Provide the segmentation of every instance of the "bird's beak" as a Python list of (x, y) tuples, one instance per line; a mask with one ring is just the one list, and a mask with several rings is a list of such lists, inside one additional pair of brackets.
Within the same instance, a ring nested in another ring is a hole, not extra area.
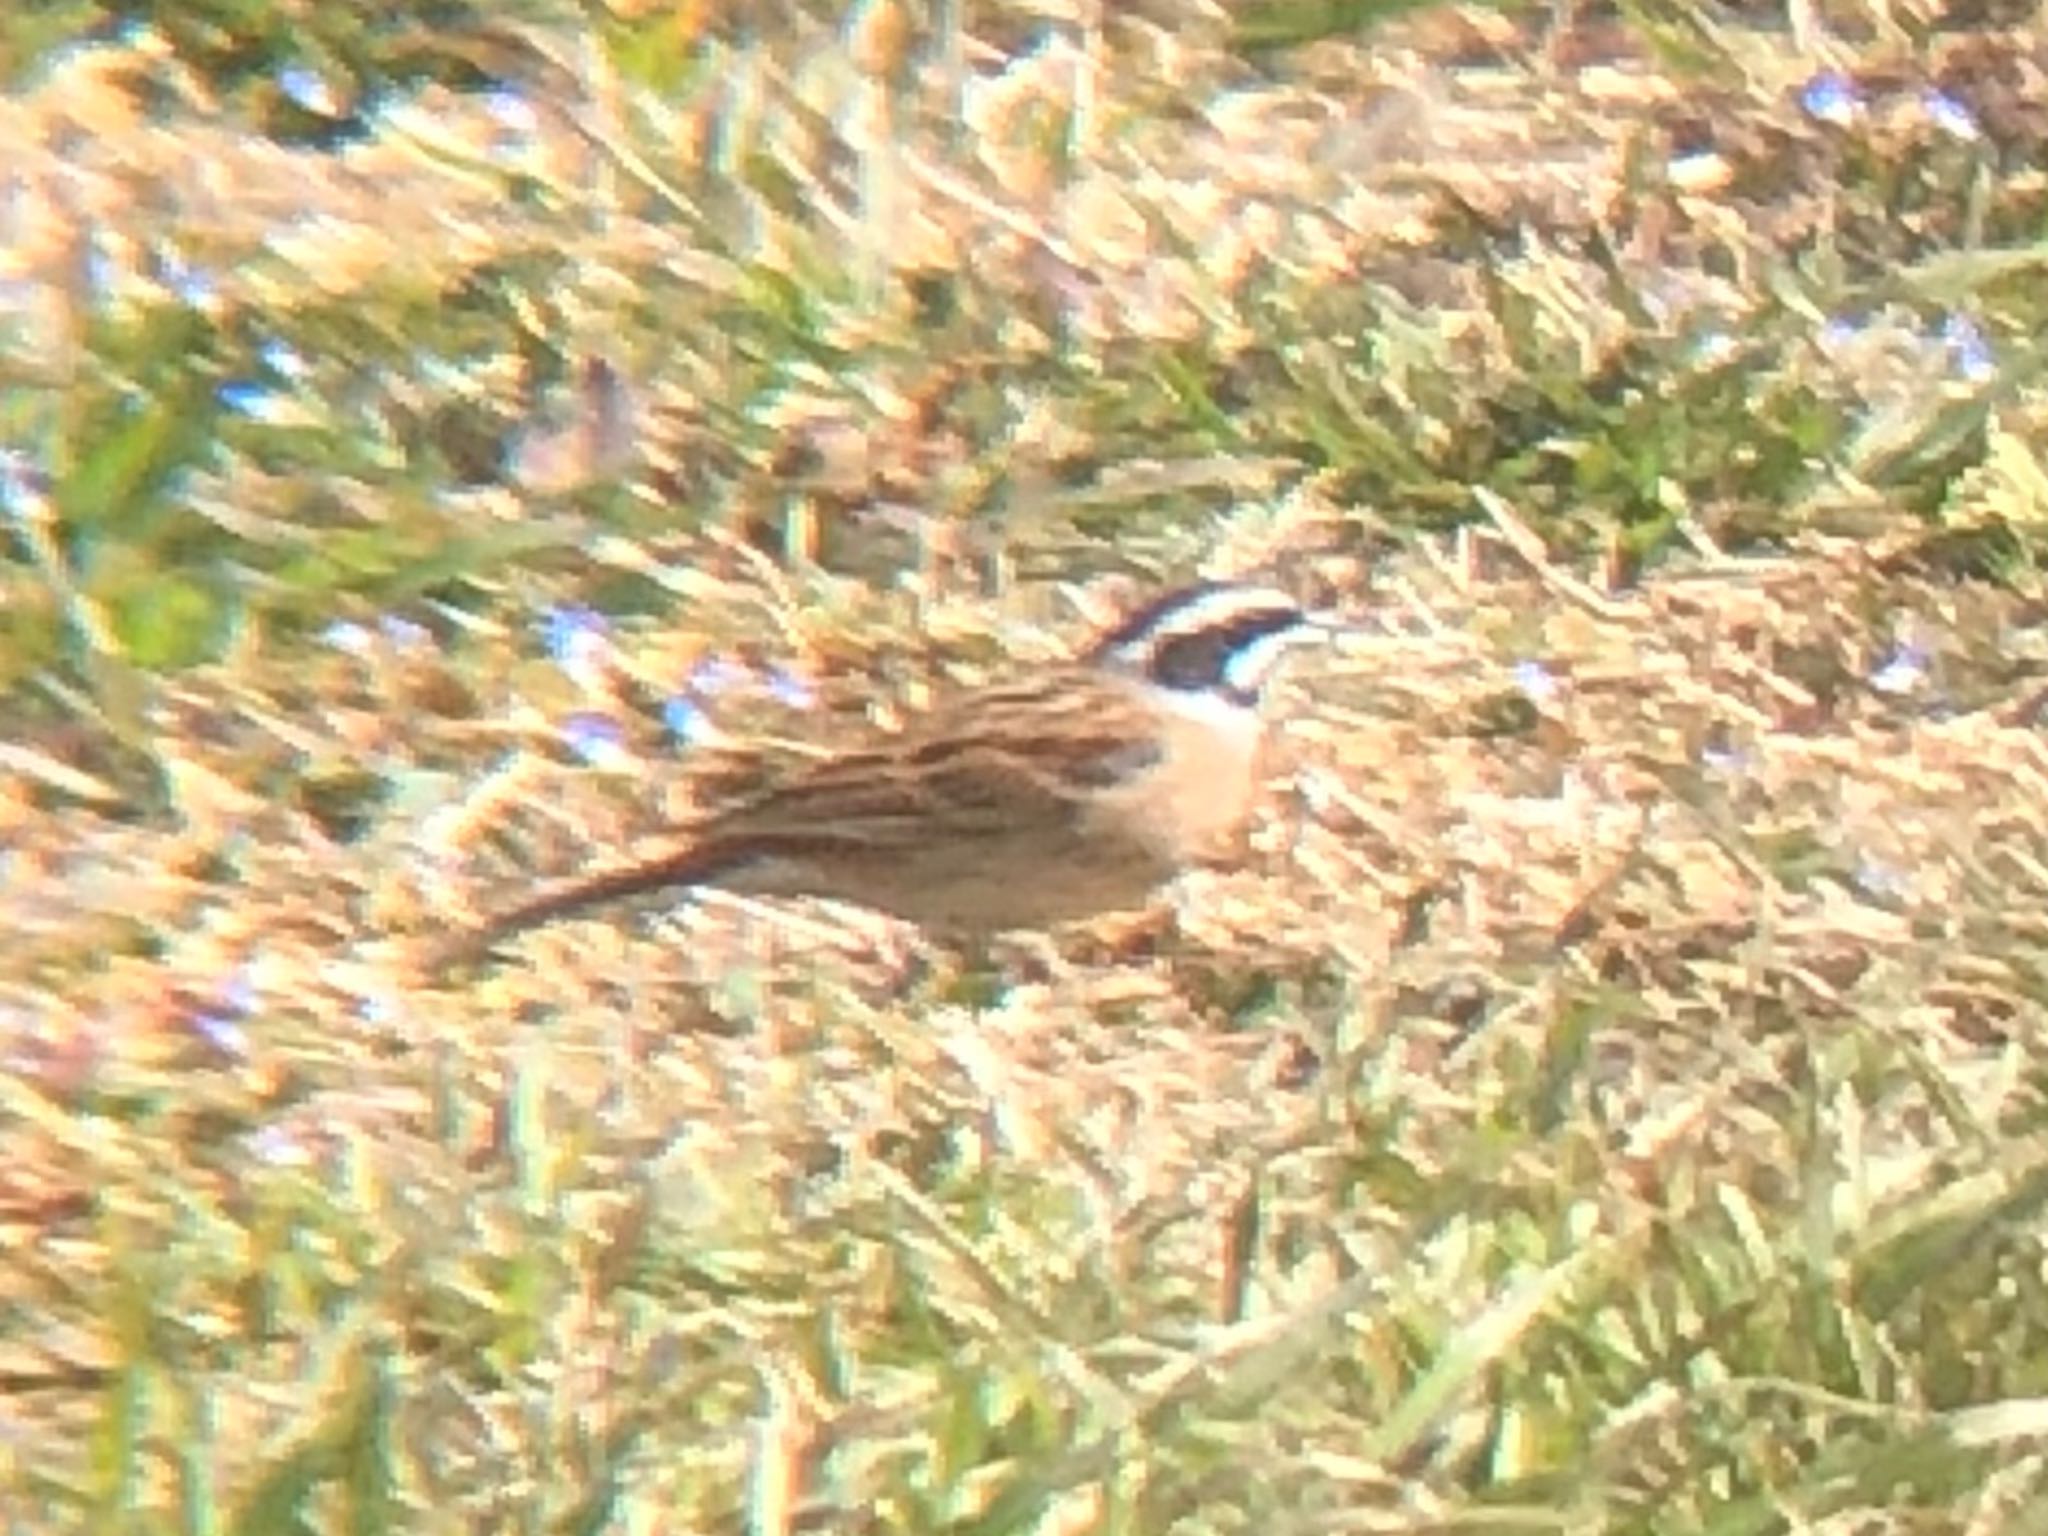
[(1371, 633), (1361, 625), (1334, 613), (1312, 613), (1304, 613), (1304, 622), (1297, 634), (1299, 643), (1323, 643), (1342, 647), (1347, 640), (1367, 638)]

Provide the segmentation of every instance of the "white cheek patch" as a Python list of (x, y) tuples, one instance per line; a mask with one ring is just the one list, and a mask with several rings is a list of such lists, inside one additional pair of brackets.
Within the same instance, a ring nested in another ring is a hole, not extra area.
[(1219, 694), (1205, 691), (1156, 690), (1153, 701), (1161, 708), (1228, 742), (1233, 749), (1248, 751), (1255, 746), (1262, 732), (1261, 720), (1251, 709)]
[(1315, 627), (1308, 624), (1298, 624), (1262, 637), (1243, 646), (1225, 663), (1222, 680), (1230, 693), (1241, 698), (1251, 698), (1259, 692), (1280, 661), (1291, 647), (1313, 641), (1318, 636)]

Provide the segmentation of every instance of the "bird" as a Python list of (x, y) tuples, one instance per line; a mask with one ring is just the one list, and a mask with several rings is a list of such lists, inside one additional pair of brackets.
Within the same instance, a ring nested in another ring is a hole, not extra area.
[(678, 828), (669, 848), (540, 889), (459, 938), (454, 955), (487, 953), (523, 931), (634, 898), (708, 888), (752, 896), (819, 897), (862, 905), (964, 943), (1142, 906), (1157, 889), (1190, 867), (1228, 860), (1238, 849), (1257, 794), (1264, 729), (1258, 709), (1262, 688), (1289, 647), (1330, 627), (1277, 588), (1208, 579), (1165, 592), (1132, 612), (1071, 661), (1028, 678), (962, 691), (895, 734), (883, 734), (814, 761)]

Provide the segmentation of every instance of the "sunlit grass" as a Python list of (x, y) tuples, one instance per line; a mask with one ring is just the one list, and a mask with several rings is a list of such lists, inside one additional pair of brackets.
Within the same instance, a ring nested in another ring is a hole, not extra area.
[[(16, 67), (0, 130), (11, 171), (0, 542), (0, 1234), (0, 1511), (34, 1531), (2029, 1531), (2042, 1524), (2041, 1008), (2048, 977), (2038, 356), (2039, 24), (1932, 27), (1907, 46), (1892, 15), (1583, 17), (1434, 9), (1136, 7), (1091, 26), (1018, 8), (782, 5), (485, 28), (442, 69), (358, 18), (224, 63), (180, 24)], [(1192, 874), (1151, 913), (962, 958), (857, 912), (715, 900), (544, 930), (476, 976), (421, 975), (421, 948), (528, 877), (594, 863), (685, 814), (736, 743), (790, 750), (1061, 654), (1137, 589), (1194, 570), (1268, 570), (1359, 623), (1276, 689), (1274, 786), (1245, 869)]]

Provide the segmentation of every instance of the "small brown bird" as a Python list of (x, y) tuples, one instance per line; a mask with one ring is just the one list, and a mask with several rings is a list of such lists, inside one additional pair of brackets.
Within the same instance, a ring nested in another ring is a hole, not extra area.
[(1259, 692), (1287, 645), (1324, 628), (1282, 592), (1207, 581), (1160, 596), (1099, 639), (1079, 660), (1027, 681), (965, 692), (900, 733), (824, 759), (681, 830), (676, 849), (546, 889), (494, 917), (459, 944), (458, 957), (602, 903), (695, 886), (766, 896), (809, 895), (859, 903), (947, 935), (970, 938), (1134, 907), (1182, 870), (1232, 853), (1258, 788)]

